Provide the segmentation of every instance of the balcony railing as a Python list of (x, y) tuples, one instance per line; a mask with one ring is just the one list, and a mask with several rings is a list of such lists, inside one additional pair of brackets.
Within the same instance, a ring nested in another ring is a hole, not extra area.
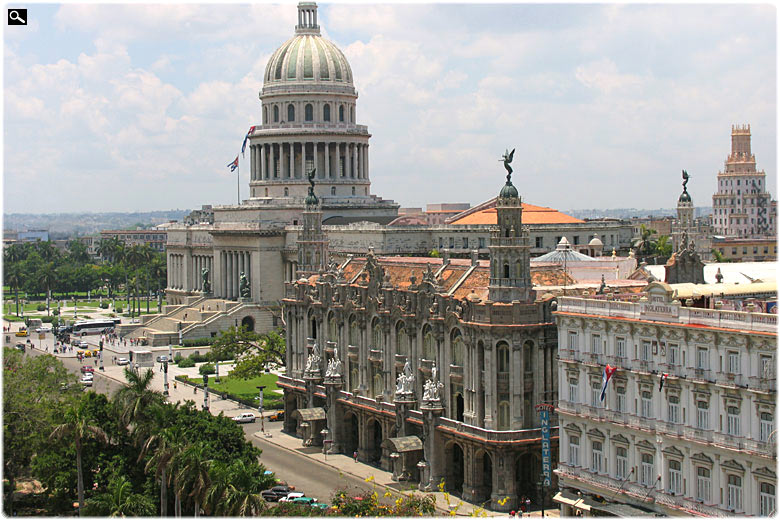
[(777, 379), (774, 377), (770, 378), (766, 377), (760, 377), (752, 376), (748, 378), (749, 382), (749, 387), (752, 389), (756, 389), (768, 392), (775, 392), (777, 389)]
[(712, 436), (713, 438), (712, 442), (716, 445), (729, 448), (741, 450), (745, 448), (744, 438), (736, 436), (722, 433), (718, 432), (713, 432)]
[[(495, 430), (489, 430), (440, 416), (438, 420), (438, 426), (443, 427), (488, 441), (507, 441), (530, 440), (541, 440), (541, 430), (538, 428), (518, 430), (507, 430), (503, 431)], [(550, 436), (558, 436), (558, 426), (551, 426)]]
[(575, 313), (605, 316), (611, 316), (635, 319), (683, 324), (693, 324), (714, 327), (763, 332), (775, 332), (777, 328), (777, 315), (761, 313), (705, 309), (682, 307), (676, 302), (667, 303), (647, 302), (633, 302), (602, 300), (568, 297), (559, 297), (557, 312), (564, 313)]
[(461, 380), (462, 382), (463, 376), (463, 367), (458, 365), (450, 365), (449, 368), (449, 374), (452, 379), (457, 380)]

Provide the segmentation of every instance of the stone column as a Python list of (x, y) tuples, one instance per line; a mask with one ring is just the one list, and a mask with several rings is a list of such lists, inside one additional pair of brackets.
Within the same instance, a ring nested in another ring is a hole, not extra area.
[(269, 178), (274, 178), (277, 176), (276, 163), (276, 157), (275, 148), (273, 142), (269, 146), (270, 159), (268, 167), (270, 169)]
[(352, 143), (352, 159), (351, 174), (352, 178), (358, 178), (359, 176), (358, 168), (357, 151), (357, 143)]
[[(485, 370), (485, 428), (490, 430), (495, 429), (493, 414), (495, 395), (496, 391), (495, 370)], [(495, 367), (493, 359), (494, 349), (491, 345), (491, 348), (486, 348), (484, 352), (485, 358), (485, 367)]]
[(364, 178), (367, 179), (369, 178), (369, 145), (367, 142), (365, 145), (365, 173)]
[(233, 289), (234, 299), (238, 300), (240, 296), (239, 291), (239, 252), (233, 252), (234, 263), (233, 284), (234, 282)]
[(341, 425), (337, 416), (337, 401), (339, 393), (343, 386), (343, 378), (339, 375), (332, 377), (325, 378), (324, 384), (326, 391), (326, 406), (327, 428), (330, 432), (330, 443), (325, 443), (325, 449), (329, 449), (329, 453), (334, 454), (343, 453), (341, 433)]
[(227, 299), (232, 299), (232, 254), (228, 251), (224, 251), (225, 259), (225, 298)]
[(330, 142), (325, 141), (324, 146), (324, 151), (325, 171), (325, 177), (330, 179)]
[(423, 401), (422, 405), (420, 409), (423, 415), (423, 436), (424, 460), (418, 463), (418, 467), (420, 470), (420, 476), (419, 489), (422, 491), (436, 491), (439, 483), (443, 475), (444, 461), (437, 460), (437, 452), (435, 444), (436, 436), (435, 427), (439, 417), (444, 413), (444, 409), (441, 404), (441, 399), (429, 401)]
[(519, 507), (516, 486), (516, 467), (514, 463), (511, 451), (505, 450), (490, 452), (493, 472), (492, 477), (491, 509), (495, 511), (510, 511), (515, 510)]
[(259, 176), (261, 180), (266, 179), (266, 165), (265, 161), (266, 157), (265, 146), (266, 145), (262, 144), (258, 146), (259, 158)]
[(255, 145), (250, 145), (250, 181), (256, 180), (256, 165), (257, 159), (256, 155), (257, 153)]

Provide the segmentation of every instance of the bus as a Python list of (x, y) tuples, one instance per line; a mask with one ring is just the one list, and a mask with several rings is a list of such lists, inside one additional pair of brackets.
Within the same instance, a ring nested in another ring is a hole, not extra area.
[(115, 319), (110, 319), (92, 320), (85, 320), (77, 321), (72, 327), (72, 333), (76, 336), (84, 336), (88, 334), (101, 334), (105, 332), (113, 331), (116, 324)]

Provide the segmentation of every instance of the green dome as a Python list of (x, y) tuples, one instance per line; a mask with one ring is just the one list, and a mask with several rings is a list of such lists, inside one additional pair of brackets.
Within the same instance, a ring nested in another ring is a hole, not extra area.
[(499, 197), (502, 198), (518, 198), (519, 194), (518, 191), (510, 181), (507, 182), (503, 187), (500, 192)]
[(690, 203), (692, 201), (690, 196), (687, 191), (687, 189), (684, 189), (683, 193), (679, 196), (678, 202), (686, 202)]
[(331, 42), (321, 37), (318, 31), (304, 34), (298, 34), (283, 44), (272, 56), (268, 62), (265, 73), (265, 85), (297, 83), (328, 83), (353, 87), (352, 72), (350, 66), (342, 52)]
[(319, 203), (318, 199), (311, 189), (310, 189), (309, 193), (305, 199), (305, 204), (308, 206), (315, 206)]

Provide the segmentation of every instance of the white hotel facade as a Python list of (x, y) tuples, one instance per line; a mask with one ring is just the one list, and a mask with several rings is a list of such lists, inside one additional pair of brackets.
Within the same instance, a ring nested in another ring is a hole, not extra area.
[[(624, 504), (638, 509), (668, 515), (743, 515), (766, 516), (775, 513), (777, 485), (776, 468), (776, 391), (777, 315), (682, 307), (674, 298), (670, 285), (654, 282), (648, 286), (646, 297), (636, 303), (630, 302), (561, 297), (556, 311), (559, 339), (559, 398), (560, 452), (557, 473), (563, 498), (562, 516), (573, 514), (571, 497), (590, 504)], [(605, 364), (619, 367), (609, 384), (604, 403), (599, 398)], [(661, 391), (659, 387), (662, 372), (669, 374)]]

